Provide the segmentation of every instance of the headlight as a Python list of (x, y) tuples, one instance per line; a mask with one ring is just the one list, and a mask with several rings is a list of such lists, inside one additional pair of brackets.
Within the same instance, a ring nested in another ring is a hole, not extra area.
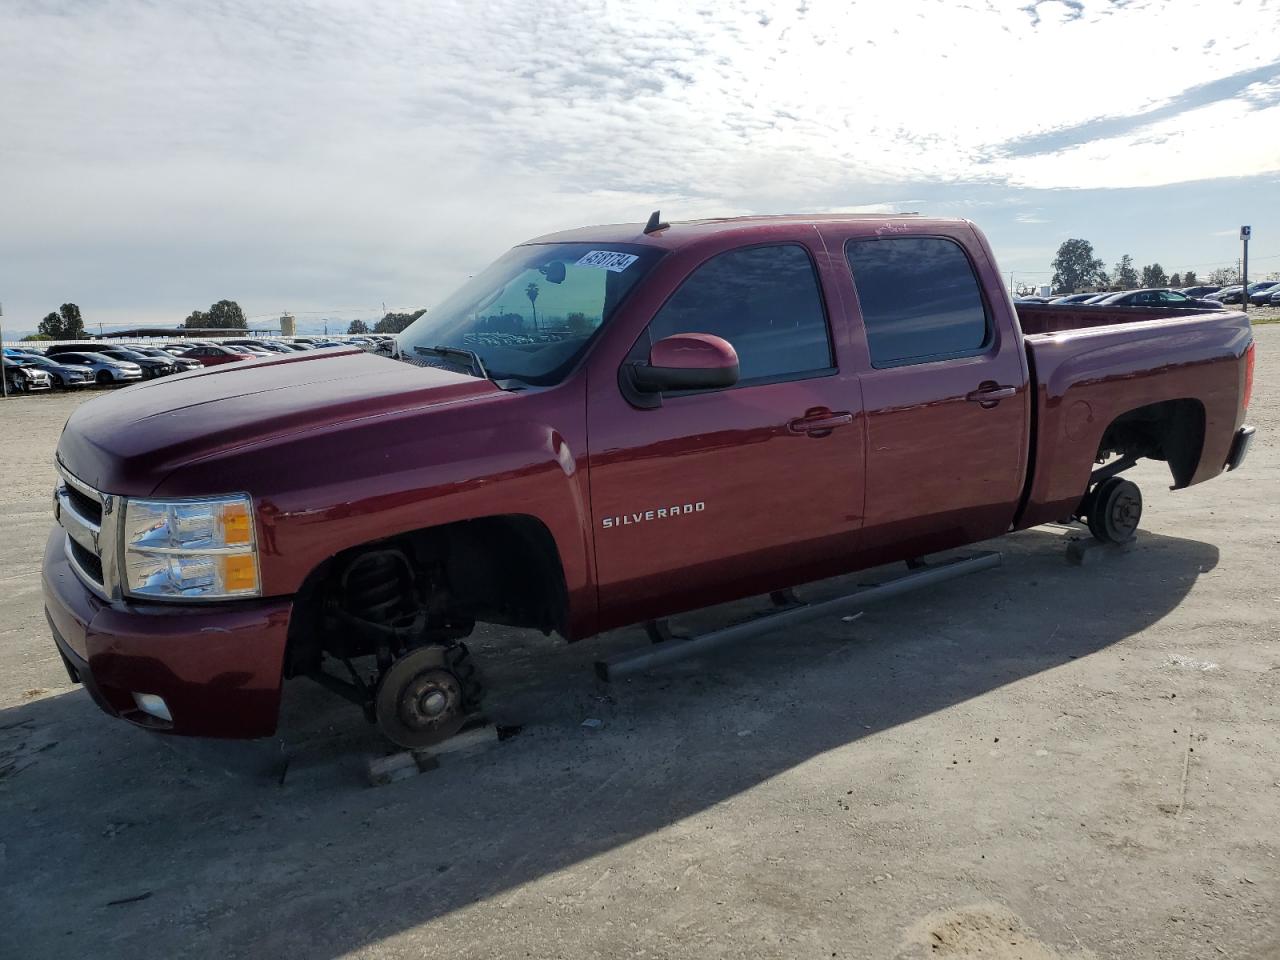
[(259, 596), (261, 591), (251, 500), (245, 495), (193, 500), (127, 500), (123, 520), (124, 583), (126, 592), (133, 596), (181, 599), (221, 599)]

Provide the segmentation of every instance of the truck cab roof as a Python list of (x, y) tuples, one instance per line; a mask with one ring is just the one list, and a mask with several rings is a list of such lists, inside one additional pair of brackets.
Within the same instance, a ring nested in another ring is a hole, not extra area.
[(646, 224), (640, 222), (589, 226), (551, 233), (529, 240), (527, 244), (548, 243), (579, 243), (583, 242), (644, 244), (667, 249), (674, 249), (715, 236), (738, 235), (745, 244), (758, 237), (765, 238), (776, 232), (779, 227), (813, 225), (850, 224), (863, 228), (856, 232), (871, 234), (890, 224), (910, 223), (912, 232), (926, 231), (932, 227), (954, 230), (958, 225), (966, 225), (970, 222), (964, 219), (923, 217), (915, 213), (885, 214), (829, 213), (825, 214), (761, 215), (665, 222), (661, 229), (645, 234)]

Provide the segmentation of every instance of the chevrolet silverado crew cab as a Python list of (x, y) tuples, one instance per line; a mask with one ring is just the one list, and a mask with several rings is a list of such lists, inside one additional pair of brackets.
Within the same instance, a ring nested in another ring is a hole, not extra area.
[(478, 621), (542, 630), (574, 642), (612, 628), (983, 540), (1050, 521), (1083, 520), (1102, 541), (1132, 537), (1142, 506), (1137, 487), (1119, 474), (1141, 457), (1167, 462), (1175, 490), (1212, 479), (1242, 462), (1254, 430), (1245, 425), (1255, 350), (1247, 317), (1222, 310), (1012, 304), (984, 236), (971, 222), (902, 216), (796, 216), (650, 223), (593, 227), (546, 236), (514, 248), (401, 333), (395, 358), (352, 349), (287, 354), (176, 375), (93, 399), (73, 412), (57, 446), (56, 523), (44, 554), (43, 593), (48, 622), (69, 672), (108, 714), (169, 733), (252, 739), (275, 731), (284, 678), (311, 677), (360, 704), (394, 742), (416, 748), (451, 735), (475, 709), (481, 687), (463, 641)]

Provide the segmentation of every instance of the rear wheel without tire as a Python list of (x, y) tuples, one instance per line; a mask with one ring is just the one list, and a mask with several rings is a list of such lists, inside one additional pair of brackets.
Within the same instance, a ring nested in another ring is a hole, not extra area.
[(1113, 477), (1102, 482), (1091, 496), (1087, 520), (1089, 529), (1094, 538), (1105, 543), (1123, 543), (1133, 539), (1141, 518), (1143, 506), (1141, 492), (1137, 485), (1120, 477)]

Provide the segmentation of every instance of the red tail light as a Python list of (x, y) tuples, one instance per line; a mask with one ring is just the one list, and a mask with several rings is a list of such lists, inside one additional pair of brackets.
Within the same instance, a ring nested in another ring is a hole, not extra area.
[(1251, 397), (1254, 379), (1255, 355), (1256, 343), (1251, 342), (1247, 348), (1245, 354), (1245, 376), (1243, 394), (1243, 409), (1247, 410)]

